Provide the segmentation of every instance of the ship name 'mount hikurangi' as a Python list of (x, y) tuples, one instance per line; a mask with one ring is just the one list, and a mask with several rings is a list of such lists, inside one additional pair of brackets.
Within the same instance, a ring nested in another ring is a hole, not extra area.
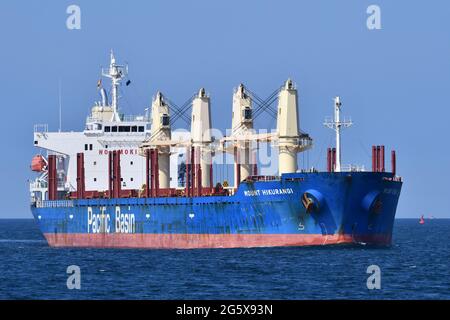
[[(57, 247), (152, 248), (220, 248), (321, 245), (362, 243), (374, 245), (390, 245), (395, 214), (402, 184), (401, 178), (396, 175), (396, 151), (391, 152), (392, 171), (385, 170), (385, 146), (372, 146), (372, 170), (365, 170), (364, 166), (342, 165), (341, 131), (352, 124), (351, 120), (341, 118), (341, 98), (334, 98), (334, 116), (323, 123), (336, 132), (336, 145), (327, 150), (326, 171), (298, 168), (298, 154), (312, 148), (312, 138), (300, 130), (299, 122), (298, 93), (293, 82), (288, 80), (265, 100), (241, 84), (235, 89), (232, 102), (231, 127), (227, 136), (218, 138), (212, 135), (210, 97), (203, 87), (180, 108), (159, 91), (154, 97), (151, 105), (142, 116), (127, 116), (121, 113), (119, 94), (124, 84), (129, 85), (128, 66), (118, 65), (112, 51), (109, 68), (102, 71), (102, 75), (110, 79), (111, 87), (108, 93), (99, 80), (98, 87), (101, 100), (94, 104), (82, 132), (48, 132), (48, 125), (35, 125), (33, 145), (41, 151), (33, 158), (31, 167), (37, 176), (30, 183), (32, 213), (49, 245)], [(278, 174), (263, 174), (259, 159), (264, 144), (276, 152), (278, 164)], [(276, 120), (276, 129), (268, 133), (256, 133), (254, 120), (264, 112)], [(178, 119), (190, 125), (190, 131), (182, 133), (172, 130)], [(232, 184), (223, 172), (228, 158), (232, 159)]]

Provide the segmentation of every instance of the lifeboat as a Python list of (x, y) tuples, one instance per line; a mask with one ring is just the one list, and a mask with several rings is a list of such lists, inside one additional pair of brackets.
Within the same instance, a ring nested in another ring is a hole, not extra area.
[(41, 155), (37, 155), (33, 157), (31, 164), (31, 170), (35, 172), (40, 172), (44, 171), (46, 166), (46, 162), (43, 156)]

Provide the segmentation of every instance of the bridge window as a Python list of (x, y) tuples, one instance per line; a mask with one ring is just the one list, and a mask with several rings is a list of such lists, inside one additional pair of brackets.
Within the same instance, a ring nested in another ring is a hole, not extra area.
[(93, 145), (91, 144), (89, 144), (89, 150), (92, 151), (93, 149)]
[(139, 132), (144, 132), (144, 126), (139, 126)]
[(137, 132), (137, 126), (132, 126), (131, 129), (132, 132)]
[(111, 132), (111, 127), (109, 126), (105, 126), (104, 131), (105, 132)]
[(112, 126), (112, 132), (117, 132), (118, 131), (117, 126)]
[(84, 146), (84, 150), (87, 151), (88, 149), (88, 144), (85, 144)]
[(129, 132), (131, 131), (130, 126), (120, 126), (119, 128), (119, 132)]

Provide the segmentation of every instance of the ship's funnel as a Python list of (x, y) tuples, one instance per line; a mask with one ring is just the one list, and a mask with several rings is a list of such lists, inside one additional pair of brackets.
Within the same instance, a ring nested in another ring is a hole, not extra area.
[[(157, 92), (156, 96), (152, 103), (151, 114), (152, 119), (151, 126), (151, 136), (150, 140), (151, 142), (170, 140), (171, 138), (170, 115), (168, 104), (164, 100), (164, 96), (159, 92)], [(169, 188), (170, 184), (170, 146), (160, 146), (158, 148), (159, 188)]]
[(294, 85), (290, 79), (288, 79), (279, 94), (277, 120), (277, 131), (279, 135), (279, 174), (288, 173), (293, 173), (297, 171), (297, 154), (299, 151), (299, 124), (297, 107), (298, 103), (297, 91)]
[[(253, 124), (252, 103), (251, 98), (247, 95), (244, 84), (240, 84), (233, 94), (232, 126), (232, 135), (236, 137), (249, 133), (253, 128)], [(236, 154), (234, 155), (235, 159), (235, 187), (241, 182), (237, 180), (244, 180), (251, 175), (252, 164), (251, 163), (254, 157), (250, 156), (253, 151), (251, 149), (251, 144), (247, 141), (237, 143)], [(240, 170), (240, 174), (237, 174), (237, 170)]]
[(210, 184), (211, 170), (210, 166), (212, 162), (211, 155), (208, 146), (212, 142), (211, 131), (210, 102), (210, 98), (206, 93), (204, 88), (201, 88), (193, 101), (192, 107), (191, 128), (191, 138), (194, 148), (200, 148), (200, 163), (202, 180), (201, 181), (203, 187), (212, 187)]

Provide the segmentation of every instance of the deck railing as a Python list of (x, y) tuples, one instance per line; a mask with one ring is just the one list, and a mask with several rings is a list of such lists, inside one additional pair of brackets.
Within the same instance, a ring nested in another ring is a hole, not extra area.
[(64, 207), (66, 208), (75, 206), (72, 200), (36, 200), (36, 207), (41, 208), (59, 208)]
[(48, 124), (35, 124), (34, 127), (34, 133), (47, 133), (48, 131)]

